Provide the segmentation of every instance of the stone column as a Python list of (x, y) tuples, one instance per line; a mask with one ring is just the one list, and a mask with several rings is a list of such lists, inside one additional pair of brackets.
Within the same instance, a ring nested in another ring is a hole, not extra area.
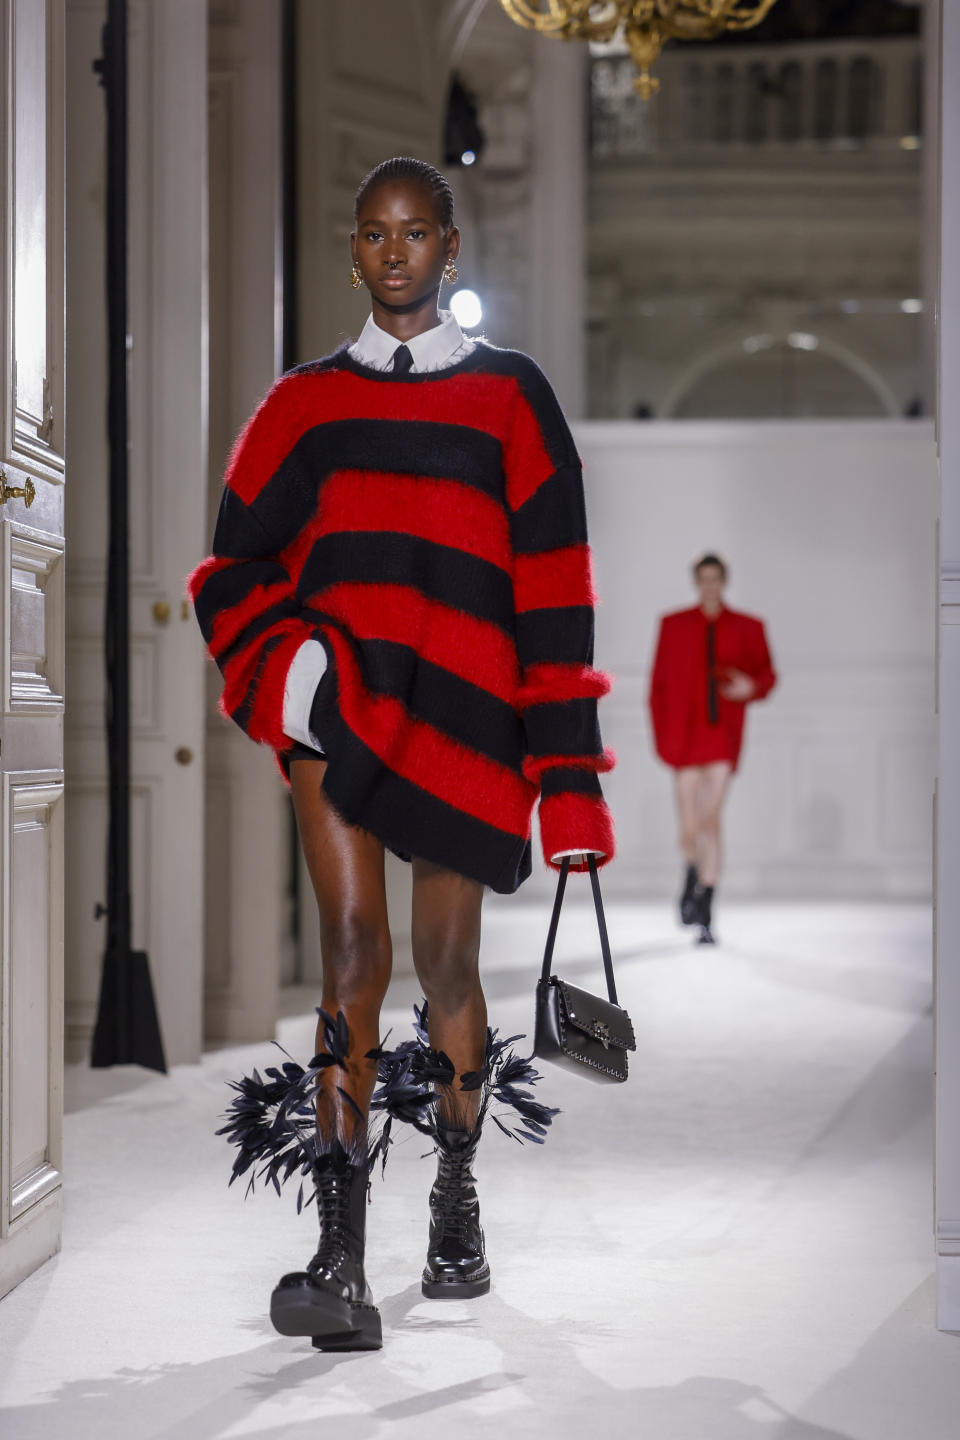
[[(230, 445), (281, 368), (281, 74), (279, 6), (258, 0), (236, 0), (229, 6), (211, 6), (209, 32), (210, 262), (210, 462), (207, 499), (207, 534), (213, 533), (222, 491), (222, 476)], [(208, 685), (205, 794), (206, 834), (204, 865), (205, 947), (205, 1039), (238, 1043), (273, 1038), (280, 962), (287, 929), (288, 805), (270, 752), (253, 746), (235, 725), (226, 725), (217, 710), (220, 682)]]
[(586, 185), (586, 45), (538, 37), (534, 47), (534, 71), (530, 272), (531, 276), (531, 347), (534, 356), (548, 375), (570, 420), (585, 417)]
[(939, 654), (939, 754), (936, 817), (936, 1227), (939, 1328), (960, 1331), (960, 887), (956, 881), (960, 871), (960, 413), (954, 400), (960, 386), (960, 271), (954, 261), (960, 247), (960, 0), (942, 0), (941, 63), (941, 132), (939, 232), (940, 267), (937, 348), (939, 372), (937, 424), (941, 466)]

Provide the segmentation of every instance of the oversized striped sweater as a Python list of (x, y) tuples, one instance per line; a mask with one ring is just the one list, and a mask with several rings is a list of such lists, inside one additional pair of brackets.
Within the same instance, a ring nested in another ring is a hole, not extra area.
[(311, 713), (326, 761), (322, 787), (344, 819), (371, 832), (402, 857), (421, 856), (509, 894), (531, 873), (531, 817), (539, 796), (540, 835), (548, 864), (564, 851), (594, 850), (602, 864), (614, 854), (613, 827), (597, 777), (614, 763), (600, 741), (596, 702), (609, 688), (609, 678), (593, 667), (594, 605), (580, 458), (550, 384), (529, 356), (480, 341), (466, 358), (440, 371), (395, 374), (366, 367), (341, 349), (287, 373), (275, 383), (239, 437), (229, 460), (211, 554), (187, 580), (205, 642), (224, 677), (219, 709), (256, 741), (272, 746), (286, 776), (294, 743), (282, 730), (286, 673), (304, 640), (324, 644), (328, 663)]

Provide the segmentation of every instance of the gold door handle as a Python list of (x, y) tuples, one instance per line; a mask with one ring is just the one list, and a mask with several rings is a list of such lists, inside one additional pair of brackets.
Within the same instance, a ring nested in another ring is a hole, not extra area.
[(0, 504), (4, 503), (9, 499), (21, 497), (25, 499), (25, 505), (29, 508), (32, 504), (36, 493), (33, 481), (28, 476), (23, 487), (11, 486), (7, 483), (6, 471), (0, 466)]
[(159, 627), (165, 625), (169, 622), (171, 611), (169, 603), (165, 601), (156, 601), (152, 607), (152, 613), (154, 621)]
[(190, 764), (193, 759), (193, 750), (186, 746), (180, 746), (175, 752), (175, 760), (180, 764), (185, 766)]

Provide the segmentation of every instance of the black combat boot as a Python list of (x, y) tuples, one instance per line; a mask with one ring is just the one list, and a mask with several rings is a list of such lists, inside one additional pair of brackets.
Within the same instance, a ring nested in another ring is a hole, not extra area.
[(682, 924), (691, 925), (697, 922), (697, 902), (698, 872), (695, 863), (687, 866), (683, 890), (679, 902), (679, 911)]
[(712, 916), (712, 901), (715, 887), (698, 885), (696, 898), (697, 906), (695, 920), (699, 927), (697, 944), (716, 944), (715, 938), (711, 930)]
[(313, 1346), (324, 1351), (376, 1350), (382, 1347), (381, 1320), (364, 1273), (365, 1225), (369, 1176), (368, 1162), (354, 1163), (337, 1143), (316, 1162), (314, 1174), (321, 1233), (319, 1248), (305, 1271), (288, 1273), (281, 1278), (271, 1297), (271, 1320), (277, 1331), (288, 1336), (313, 1336)]
[(473, 1132), (441, 1125), (437, 1127), (438, 1168), (436, 1180), (430, 1192), (430, 1225), (427, 1260), (422, 1279), (422, 1293), (429, 1298), (462, 1298), (486, 1294), (490, 1288), (490, 1272), (484, 1249), (484, 1235), (480, 1224), (479, 1205), (472, 1169), (481, 1132), (480, 1124)]

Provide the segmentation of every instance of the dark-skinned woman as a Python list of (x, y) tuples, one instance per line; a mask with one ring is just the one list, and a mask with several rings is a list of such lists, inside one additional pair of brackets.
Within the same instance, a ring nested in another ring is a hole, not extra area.
[[(464, 335), (454, 315), (437, 307), (441, 282), (455, 280), (460, 241), (447, 180), (426, 163), (398, 156), (371, 171), (357, 192), (350, 281), (370, 291), (372, 311), (357, 340), (281, 376), (249, 422), (231, 454), (211, 556), (191, 575), (190, 588), (206, 642), (224, 677), (221, 709), (254, 740), (272, 747), (289, 785), (320, 916), (323, 981), (315, 1057), (306, 1068), (291, 1064), (239, 1081), (226, 1134), (240, 1149), (233, 1173), (257, 1172), (278, 1183), (297, 1171), (316, 1196), (322, 1240), (308, 1267), (282, 1277), (270, 1304), (275, 1327), (325, 1350), (378, 1348), (382, 1331), (364, 1271), (365, 1210), (371, 1165), (389, 1139), (381, 1127), (406, 1119), (431, 1136), (438, 1156), (422, 1290), (436, 1298), (483, 1294), (491, 1284), (472, 1169), (483, 1122), (494, 1099), (519, 1106), (521, 1136), (541, 1141), (553, 1111), (517, 1094), (536, 1077), (490, 1032), (478, 965), (482, 894), (514, 892), (531, 871), (531, 814), (537, 802), (544, 857), (555, 869), (566, 854), (575, 870), (613, 858), (613, 828), (597, 777), (613, 763), (601, 744), (596, 710), (610, 680), (593, 667), (593, 596), (579, 455), (549, 383), (529, 356)], [(427, 1003), (414, 1040), (380, 1051), (380, 1013), (392, 967), (383, 864), (385, 848), (412, 863), (412, 956)]]
[(737, 768), (741, 752), (746, 705), (767, 696), (777, 682), (762, 620), (727, 607), (723, 598), (728, 576), (727, 565), (713, 553), (702, 556), (692, 568), (699, 604), (662, 617), (653, 667), (649, 698), (657, 755), (674, 770), (676, 812), (686, 875), (679, 903), (681, 923), (698, 926), (698, 943), (713, 944), (712, 903), (720, 868), (721, 816), (731, 776)]

